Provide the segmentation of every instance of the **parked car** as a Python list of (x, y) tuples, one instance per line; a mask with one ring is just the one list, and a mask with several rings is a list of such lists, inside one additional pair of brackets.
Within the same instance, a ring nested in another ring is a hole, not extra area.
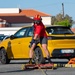
[[(33, 35), (33, 27), (31, 26), (28, 26), (24, 27), (19, 30), (13, 35), (9, 36), (11, 37), (5, 40), (0, 43), (0, 57), (1, 63), (5, 64), (10, 63), (10, 60), (15, 59), (29, 59), (29, 45)], [(69, 27), (63, 26), (46, 26), (46, 30), (48, 37), (48, 47), (50, 54), (51, 58), (65, 58), (69, 59), (73, 57), (75, 57), (75, 35), (71, 30)], [(36, 61), (37, 56), (38, 58), (38, 62), (40, 63), (45, 62), (45, 58), (46, 56), (43, 50), (44, 49), (42, 49), (40, 44), (39, 44), (35, 47), (34, 51), (35, 55), (33, 59), (34, 61), (35, 63)]]
[(3, 40), (6, 36), (7, 35), (1, 34), (0, 35), (0, 42), (3, 41)]
[(11, 36), (8, 35), (0, 34), (0, 42), (2, 42), (4, 40), (9, 38)]
[(9, 36), (11, 35), (6, 35), (2, 40), (3, 41), (11, 37)]

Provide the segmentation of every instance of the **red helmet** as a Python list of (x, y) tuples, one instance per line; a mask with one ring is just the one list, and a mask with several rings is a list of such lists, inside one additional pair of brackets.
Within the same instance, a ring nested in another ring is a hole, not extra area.
[(40, 15), (35, 15), (34, 20), (40, 20), (41, 22), (42, 19)]

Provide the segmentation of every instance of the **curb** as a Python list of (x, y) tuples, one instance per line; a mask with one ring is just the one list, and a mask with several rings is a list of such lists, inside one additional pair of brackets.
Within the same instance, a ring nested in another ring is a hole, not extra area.
[(71, 68), (75, 68), (75, 64), (54, 64), (54, 67), (60, 67)]

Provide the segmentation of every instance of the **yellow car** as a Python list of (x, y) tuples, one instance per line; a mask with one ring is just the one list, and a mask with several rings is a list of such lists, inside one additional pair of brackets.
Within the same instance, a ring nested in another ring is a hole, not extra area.
[[(27, 26), (25, 27), (24, 27), (19, 30), (13, 35), (9, 36), (11, 37), (7, 39), (2, 41), (0, 44), (0, 59), (1, 63), (6, 64), (10, 63), (10, 60), (15, 59), (29, 59), (29, 45), (33, 35), (33, 26)], [(65, 58), (69, 59), (73, 57), (75, 57), (75, 35), (71, 30), (69, 27), (61, 26), (46, 26), (46, 30), (48, 37), (48, 49), (50, 53), (50, 56), (53, 58)], [(40, 63), (44, 62), (46, 56), (43, 49), (42, 49), (40, 44), (37, 44), (37, 45), (34, 50), (35, 54), (34, 52), (34, 59), (33, 57), (34, 62), (36, 62), (36, 58), (38, 58), (38, 63)]]

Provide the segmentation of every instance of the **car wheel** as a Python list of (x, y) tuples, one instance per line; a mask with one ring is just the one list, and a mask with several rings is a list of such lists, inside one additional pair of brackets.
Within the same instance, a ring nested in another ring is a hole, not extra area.
[(44, 58), (41, 50), (40, 47), (36, 47), (34, 50), (34, 58), (33, 59), (36, 64), (44, 63), (45, 61), (45, 59)]
[(9, 60), (6, 52), (4, 48), (3, 47), (0, 51), (0, 60), (2, 64), (9, 64), (10, 62), (10, 58)]

